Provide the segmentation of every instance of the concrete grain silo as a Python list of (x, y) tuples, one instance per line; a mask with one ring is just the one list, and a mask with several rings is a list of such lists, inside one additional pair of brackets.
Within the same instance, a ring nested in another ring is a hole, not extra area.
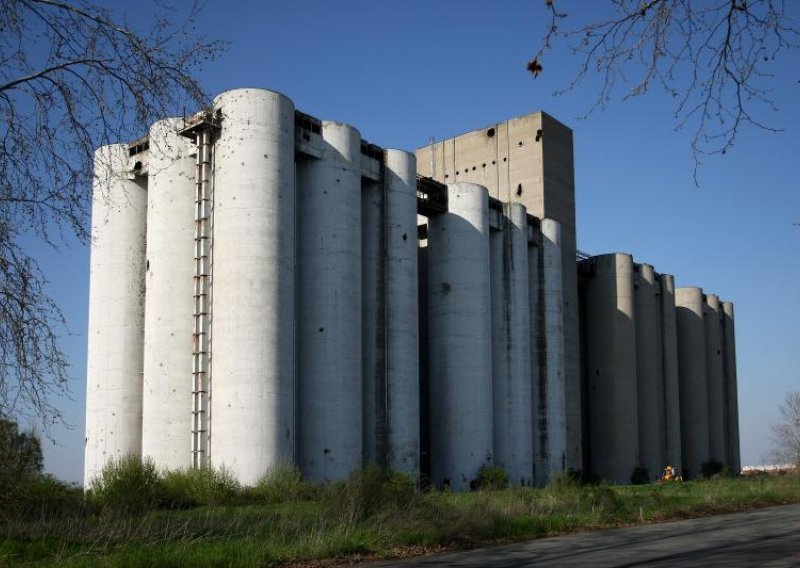
[(681, 442), (684, 477), (693, 479), (700, 473), (702, 465), (709, 460), (708, 381), (707, 382), (703, 291), (699, 287), (676, 288), (675, 293), (678, 347), (680, 403), (681, 433)]
[(129, 174), (133, 169), (127, 145), (115, 144), (97, 149), (95, 157), (95, 175), (92, 208), (87, 374), (86, 392), (87, 402), (84, 482), (87, 486), (109, 460), (141, 452), (142, 426), (142, 384), (144, 312), (145, 241), (147, 202), (147, 178)]
[(321, 156), (297, 162), (298, 201), (298, 383), (300, 408), (298, 456), (299, 465), (309, 479), (320, 482), (342, 479), (359, 466), (362, 459), (362, 443), (361, 260), (361, 157), (359, 132), (351, 126), (323, 120)]
[(679, 472), (682, 471), (681, 426), (681, 420), (679, 384), (677, 331), (674, 277), (667, 274), (660, 274), (659, 317), (662, 373), (663, 381), (663, 418), (665, 442), (665, 461)]
[(532, 376), (534, 471), (536, 485), (545, 485), (558, 473), (566, 471), (568, 458), (566, 400), (566, 358), (564, 338), (564, 310), (562, 264), (561, 224), (552, 219), (541, 219), (538, 246), (529, 246), (529, 263)]
[(661, 329), (657, 302), (655, 274), (652, 266), (648, 264), (639, 264), (634, 267), (636, 272), (634, 293), (635, 305), (636, 359), (637, 385), (637, 398), (640, 465), (646, 470), (650, 480), (655, 480), (666, 464), (666, 442), (664, 418), (664, 383), (663, 379)]
[[(738, 416), (732, 305), (708, 295), (705, 322), (700, 289), (675, 290), (673, 277), (633, 263), (629, 254), (604, 255), (581, 261), (581, 306), (578, 302), (572, 132), (543, 112), (521, 117), (439, 142), (412, 153), (381, 148), (362, 139), (356, 127), (303, 114), (284, 95), (263, 89), (237, 89), (220, 94), (209, 108), (188, 117), (159, 120), (142, 140), (98, 149), (93, 197), (85, 471), (87, 486), (109, 460), (127, 455), (145, 456), (162, 469), (224, 467), (249, 486), (278, 463), (294, 462), (306, 479), (321, 483), (337, 482), (370, 462), (458, 491), (472, 488), (483, 466), (502, 467), (513, 485), (544, 485), (561, 471), (586, 469), (612, 482), (627, 483), (636, 466), (644, 465), (652, 476), (666, 461), (694, 475), (711, 453), (738, 470)], [(584, 325), (579, 343), (579, 311)]]
[(144, 338), (142, 455), (153, 459), (159, 466), (172, 469), (191, 467), (192, 397), (191, 368), (192, 363), (194, 302), (193, 298), (195, 211), (195, 162), (190, 141), (177, 133), (183, 119), (172, 118), (156, 122), (150, 129), (148, 166), (147, 255)]
[(713, 294), (707, 294), (705, 298), (704, 312), (705, 346), (708, 404), (709, 438), (709, 459), (724, 465), (727, 461), (727, 453), (725, 408), (726, 404), (723, 368), (723, 352), (720, 303), (718, 297)]
[(529, 302), (528, 239), (528, 223), (525, 207), (517, 203), (503, 204), (502, 228), (491, 232), (491, 286), (493, 438), (494, 466), (503, 468), (508, 475), (511, 484), (525, 486), (533, 484), (533, 421), (531, 367), (531, 328)]
[(636, 333), (632, 257), (626, 254), (608, 254), (594, 257), (587, 261), (585, 288), (585, 327), (588, 415), (590, 442), (590, 468), (594, 474), (614, 483), (628, 483), (639, 463), (639, 446), (637, 392)]
[(420, 396), (419, 379), (420, 365), (418, 287), (419, 272), (418, 263), (416, 175), (416, 162), (413, 154), (401, 150), (387, 149), (384, 153), (384, 183), (368, 181), (362, 185), (362, 285), (363, 417), (364, 463), (375, 463), (418, 478), (420, 471)]
[(468, 490), (482, 466), (492, 466), (492, 370), (491, 347), (490, 258), (488, 194), (485, 187), (469, 183), (457, 183), (447, 187), (448, 211), (429, 219), (427, 253), (428, 325), (431, 479), (436, 486), (447, 486), (456, 491)]
[(291, 100), (277, 93), (258, 89), (241, 89), (224, 93), (215, 99), (214, 107), (219, 116), (221, 128), (214, 146), (212, 345), (211, 432), (211, 464), (231, 468), (243, 483), (252, 484), (271, 466), (281, 460), (292, 461), (295, 448), (295, 277), (295, 111)]

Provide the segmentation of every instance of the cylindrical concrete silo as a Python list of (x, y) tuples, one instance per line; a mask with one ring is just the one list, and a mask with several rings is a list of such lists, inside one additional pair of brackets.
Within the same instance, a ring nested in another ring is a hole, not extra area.
[[(535, 277), (538, 281), (530, 290), (536, 297), (537, 308), (531, 313), (532, 327), (532, 344), (535, 348), (535, 355), (532, 359), (532, 386), (534, 432), (533, 439), (535, 462), (536, 484), (542, 485), (548, 482), (553, 475), (566, 469), (567, 431), (565, 369), (564, 314), (561, 233), (560, 223), (551, 219), (542, 219), (540, 223), (540, 242), (535, 272), (530, 273), (531, 282)], [(531, 253), (538, 249), (530, 248)], [(533, 261), (530, 253), (529, 262)]]
[(322, 121), (322, 155), (320, 159), (308, 159), (297, 164), (298, 221), (298, 382), (299, 405), (298, 446), (299, 465), (305, 476), (316, 483), (342, 480), (361, 464), (362, 457), (361, 230), (360, 134), (356, 129), (341, 123)]
[(661, 350), (659, 343), (658, 316), (658, 308), (656, 300), (655, 277), (653, 267), (647, 264), (640, 264), (638, 268), (638, 277), (636, 281), (635, 296), (636, 361), (637, 369), (637, 397), (640, 464), (646, 470), (651, 480), (656, 479), (660, 471), (665, 466), (666, 452), (663, 418), (663, 388)]
[(662, 371), (664, 391), (663, 397), (664, 403), (664, 417), (666, 452), (666, 462), (680, 472), (683, 468), (681, 444), (681, 419), (679, 385), (677, 332), (674, 279), (673, 275), (661, 274), (660, 322), (661, 327)]
[(448, 186), (448, 212), (430, 218), (428, 234), (428, 311), (431, 474), (433, 483), (439, 486), (447, 485), (457, 491), (468, 489), (481, 467), (492, 465), (492, 385), (490, 295), (490, 251), (487, 189), (476, 184), (461, 183)]
[(407, 473), (415, 477), (419, 477), (420, 439), (419, 338), (417, 209), (416, 184), (416, 160), (414, 154), (402, 150), (386, 149), (384, 178), (387, 217), (386, 238), (386, 302), (387, 362), (388, 466), (393, 470)]
[(591, 454), (591, 472), (612, 483), (629, 483), (638, 461), (638, 431), (636, 341), (634, 311), (633, 265), (631, 256), (626, 254), (608, 254), (592, 258), (593, 274), (586, 284), (587, 366)]
[(156, 122), (150, 129), (150, 145), (148, 195), (146, 293), (145, 311), (142, 454), (153, 459), (159, 467), (172, 469), (188, 467), (192, 464), (192, 343), (194, 303), (193, 299), (195, 211), (195, 160), (190, 154), (194, 150), (189, 140), (177, 135), (183, 119), (166, 119)]
[(715, 294), (708, 294), (705, 299), (704, 314), (706, 370), (708, 397), (709, 442), (709, 453), (710, 459), (725, 465), (727, 460), (727, 446), (725, 438), (726, 425), (725, 416), (725, 405), (726, 407), (723, 367), (722, 340), (719, 299)]
[(528, 275), (528, 243), (527, 216), (525, 207), (518, 203), (503, 204), (505, 226), (499, 231), (491, 233), (491, 271), (493, 402), (493, 431), (494, 465), (505, 470), (512, 485), (528, 486), (532, 484), (533, 463), (530, 326)]
[(84, 481), (85, 487), (100, 473), (108, 460), (128, 455), (139, 455), (141, 451), (145, 249), (147, 198), (146, 181), (127, 179), (128, 146), (119, 144), (99, 148), (95, 154), (95, 171), (92, 208), (89, 323), (88, 334), (85, 466)]
[(221, 114), (221, 130), (215, 145), (213, 260), (213, 337), (211, 394), (212, 464), (231, 468), (242, 483), (252, 484), (277, 461), (293, 459), (295, 436), (294, 394), (294, 302), (295, 262), (294, 105), (282, 94), (260, 89), (239, 89), (223, 93), (215, 99), (214, 106)]
[(681, 441), (684, 477), (690, 479), (697, 476), (703, 464), (709, 460), (709, 439), (708, 398), (706, 374), (705, 339), (705, 329), (703, 317), (703, 293), (699, 287), (676, 288), (675, 294), (679, 374)]
[(723, 344), (724, 360), (724, 371), (726, 406), (726, 431), (728, 466), (734, 475), (738, 474), (741, 470), (739, 435), (738, 398), (735, 346), (734, 321), (734, 305), (730, 302), (722, 302)]

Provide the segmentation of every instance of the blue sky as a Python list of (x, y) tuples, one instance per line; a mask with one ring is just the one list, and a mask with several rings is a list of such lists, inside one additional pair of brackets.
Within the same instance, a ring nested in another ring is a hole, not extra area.
[[(786, 392), (800, 389), (800, 292), (800, 217), (800, 57), (797, 51), (774, 62), (771, 86), (779, 111), (763, 113), (764, 120), (785, 130), (777, 134), (746, 128), (732, 152), (705, 159), (699, 174), (700, 187), (694, 187), (690, 132), (674, 130), (674, 99), (656, 91), (645, 97), (611, 104), (581, 120), (597, 94), (594, 79), (559, 97), (551, 93), (568, 82), (578, 63), (566, 48), (554, 51), (543, 61), (544, 73), (535, 81), (524, 66), (539, 46), (545, 23), (544, 0), (489, 2), (472, 1), (338, 2), (311, 0), (253, 2), (209, 0), (197, 30), (232, 42), (227, 53), (200, 72), (201, 83), (212, 95), (231, 88), (251, 86), (279, 90), (291, 98), (298, 109), (321, 118), (350, 122), (370, 141), (382, 146), (409, 149), (518, 115), (544, 110), (574, 130), (578, 248), (593, 254), (621, 251), (676, 277), (676, 286), (696, 285), (735, 303), (742, 454), (743, 465), (759, 463), (769, 447), (769, 424)], [(63, 402), (64, 413), (73, 429), (56, 431), (56, 445), (45, 444), (46, 469), (66, 480), (82, 479), (88, 271), (88, 249), (75, 246), (57, 251), (41, 251), (42, 264), (51, 281), (51, 293), (63, 307), (72, 333), (63, 342), (73, 364), (73, 400)], [(561, 2), (567, 12), (597, 11), (605, 2)], [(139, 3), (116, 3), (136, 24), (145, 18)], [(793, 2), (789, 11), (800, 22), (800, 5)]]

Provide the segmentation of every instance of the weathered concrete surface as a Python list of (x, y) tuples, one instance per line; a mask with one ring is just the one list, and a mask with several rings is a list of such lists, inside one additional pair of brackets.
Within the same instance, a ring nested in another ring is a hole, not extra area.
[(244, 484), (254, 484), (265, 471), (280, 461), (293, 458), (295, 446), (295, 355), (294, 351), (295, 293), (295, 247), (294, 107), (290, 100), (280, 94), (260, 89), (240, 89), (223, 93), (214, 102), (223, 114), (223, 127), (215, 149), (213, 314), (213, 370), (211, 402), (211, 456), (214, 466), (228, 466)]
[(298, 268), (297, 365), (299, 413), (297, 460), (306, 478), (317, 483), (344, 480), (362, 461), (362, 432), (361, 269), (361, 215), (360, 134), (355, 128), (338, 122), (322, 121), (323, 154), (320, 160), (305, 160), (297, 163), (297, 264)]
[(684, 479), (694, 479), (700, 471), (703, 463), (709, 460), (709, 440), (708, 401), (705, 347), (705, 331), (703, 311), (704, 302), (702, 289), (693, 287), (675, 289), (678, 348), (681, 434), (681, 441)]
[(116, 144), (99, 148), (95, 155), (95, 175), (92, 205), (90, 291), (86, 396), (85, 487), (101, 472), (108, 459), (141, 453), (145, 251), (147, 200), (147, 179), (129, 180), (127, 176), (128, 164), (128, 146)]
[(633, 263), (630, 254), (606, 254), (589, 259), (592, 275), (585, 284), (587, 349), (586, 354), (590, 440), (591, 448), (590, 471), (611, 483), (628, 483), (638, 463), (638, 435), (636, 333), (634, 310)]
[(401, 561), (372, 563), (368, 566), (436, 566), (469, 567), (488, 566), (508, 568), (539, 565), (548, 566), (579, 566), (583, 567), (624, 566), (704, 567), (721, 566), (728, 568), (747, 566), (791, 567), (800, 565), (800, 549), (797, 545), (800, 534), (800, 504), (795, 504), (719, 516), (609, 530), (530, 541), (513, 545), (438, 555)]
[(484, 187), (469, 183), (448, 185), (449, 212), (430, 219), (427, 251), (428, 289), (427, 295), (430, 419), (431, 480), (438, 487), (448, 486), (455, 491), (467, 490), (481, 467), (492, 465), (492, 390), (490, 276), (490, 244), (487, 191)]
[(575, 263), (576, 245), (574, 176), (572, 130), (542, 111), (515, 118), (456, 136), (417, 150), (417, 170), (419, 174), (444, 183), (469, 182), (486, 186), (490, 196), (505, 202), (523, 203), (529, 213), (541, 219), (550, 218), (561, 224), (561, 238), (565, 366), (567, 449), (567, 468), (582, 469), (581, 412), (580, 359), (579, 352), (577, 272)]

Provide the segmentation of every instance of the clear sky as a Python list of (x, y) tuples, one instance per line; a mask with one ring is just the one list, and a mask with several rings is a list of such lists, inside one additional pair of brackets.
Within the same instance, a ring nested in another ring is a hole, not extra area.
[[(577, 62), (567, 49), (558, 49), (543, 61), (544, 73), (536, 80), (524, 68), (538, 47), (545, 27), (544, 0), (485, 2), (466, 0), (385, 2), (312, 0), (277, 1), (209, 0), (197, 31), (232, 42), (227, 53), (201, 72), (202, 84), (211, 95), (236, 87), (264, 87), (285, 93), (304, 113), (357, 126), (364, 138), (381, 146), (412, 150), (429, 142), (542, 109), (574, 129), (578, 248), (589, 253), (628, 252), (662, 272), (675, 274), (677, 286), (699, 286), (735, 303), (742, 456), (743, 465), (760, 463), (769, 447), (769, 424), (786, 392), (800, 389), (800, 224), (800, 142), (800, 51), (774, 62), (773, 96), (780, 110), (763, 114), (764, 120), (785, 131), (776, 133), (745, 129), (733, 151), (703, 160), (699, 188), (694, 185), (689, 131), (674, 131), (674, 99), (659, 92), (637, 99), (614, 103), (584, 119), (579, 119), (591, 105), (597, 84), (591, 80), (568, 94), (553, 96), (575, 72)], [(63, 412), (73, 428), (56, 431), (56, 445), (45, 443), (46, 469), (64, 480), (82, 480), (88, 278), (88, 249), (77, 246), (55, 252), (42, 250), (42, 262), (51, 282), (50, 292), (64, 308), (72, 334), (63, 341), (73, 364), (73, 401), (63, 401)], [(566, 12), (598, 11), (606, 2), (572, 1), (561, 1)], [(141, 2), (115, 2), (136, 24), (144, 19)], [(800, 4), (791, 2), (791, 13), (800, 24)]]

